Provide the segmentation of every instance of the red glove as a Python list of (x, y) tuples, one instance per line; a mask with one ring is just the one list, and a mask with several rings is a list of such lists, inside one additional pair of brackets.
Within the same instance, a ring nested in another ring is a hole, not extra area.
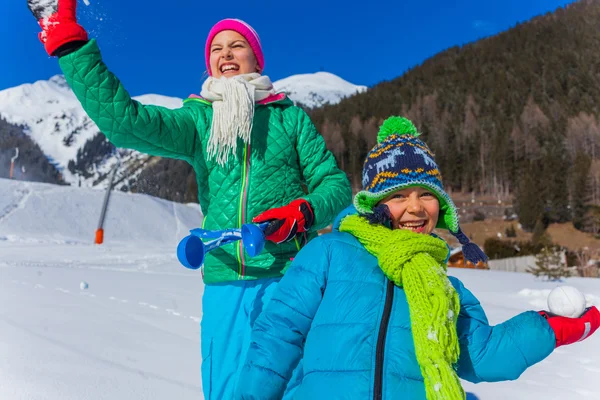
[(600, 327), (600, 313), (596, 307), (592, 306), (586, 310), (582, 316), (578, 318), (571, 318), (559, 316), (543, 311), (538, 312), (548, 321), (555, 334), (556, 340), (556, 348), (561, 346), (575, 343), (583, 340), (592, 335)]
[(258, 223), (274, 220), (269, 225), (265, 232), (266, 239), (279, 244), (291, 240), (299, 233), (306, 232), (312, 225), (314, 221), (314, 214), (310, 205), (305, 199), (298, 199), (285, 206), (268, 210), (262, 213), (253, 219), (253, 222)]
[(42, 30), (39, 34), (39, 39), (44, 45), (46, 52), (51, 56), (55, 55), (56, 51), (62, 46), (71, 42), (84, 42), (88, 40), (87, 32), (77, 23), (76, 14), (77, 0), (28, 0), (28, 6), (31, 11), (37, 20)]

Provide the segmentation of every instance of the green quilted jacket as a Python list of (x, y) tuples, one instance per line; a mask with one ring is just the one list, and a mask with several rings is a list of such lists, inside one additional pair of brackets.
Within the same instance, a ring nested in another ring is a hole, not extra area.
[[(318, 230), (330, 224), (338, 213), (350, 203), (352, 193), (346, 174), (338, 168), (334, 157), (327, 149), (323, 138), (317, 131), (305, 112), (283, 96), (279, 100), (256, 106), (251, 141), (248, 145), (239, 142), (237, 154), (223, 167), (207, 157), (205, 152), (210, 132), (212, 109), (210, 102), (199, 98), (187, 98), (182, 108), (173, 110), (158, 106), (143, 105), (132, 99), (121, 83), (107, 68), (103, 62), (96, 42), (92, 39), (80, 49), (59, 59), (60, 65), (67, 81), (89, 116), (114, 145), (158, 156), (182, 159), (191, 164), (196, 172), (201, 210), (204, 216), (203, 228), (213, 230), (239, 227), (267, 209), (283, 206), (298, 198), (305, 198), (314, 209), (315, 221), (308, 235), (310, 240)], [(299, 250), (301, 244), (298, 240), (278, 245), (268, 241), (261, 255), (252, 258), (245, 252), (241, 241), (226, 245), (207, 254), (204, 264), (204, 281), (209, 283), (280, 276)]]

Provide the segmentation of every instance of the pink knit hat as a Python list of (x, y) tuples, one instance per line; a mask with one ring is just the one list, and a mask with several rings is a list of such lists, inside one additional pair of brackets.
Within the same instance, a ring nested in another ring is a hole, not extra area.
[(250, 25), (243, 21), (238, 19), (224, 19), (215, 24), (210, 31), (206, 42), (205, 53), (205, 58), (207, 70), (211, 77), (212, 73), (210, 65), (210, 50), (213, 39), (219, 33), (226, 30), (231, 30), (236, 32), (243, 36), (248, 42), (253, 51), (257, 61), (257, 63), (261, 71), (264, 70), (264, 56), (259, 36), (256, 32)]

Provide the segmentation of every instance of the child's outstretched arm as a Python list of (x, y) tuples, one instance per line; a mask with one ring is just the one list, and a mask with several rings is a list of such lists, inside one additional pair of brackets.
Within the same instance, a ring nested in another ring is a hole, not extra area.
[(302, 175), (308, 187), (308, 194), (302, 197), (311, 205), (314, 212), (314, 220), (311, 230), (316, 231), (325, 227), (331, 223), (338, 213), (351, 203), (352, 197), (352, 190), (345, 172), (339, 169), (334, 156), (327, 148), (323, 137), (319, 133), (307, 114), (303, 110), (299, 110), (297, 126), (298, 132), (296, 144)]
[(460, 345), (460, 356), (458, 364), (458, 373), (461, 378), (474, 383), (483, 382), (491, 382), (517, 379), (526, 369), (547, 357), (555, 349), (555, 335), (549, 324), (539, 313), (532, 311), (522, 313), (501, 324), (490, 326), (484, 311), (476, 297), (455, 277), (449, 278), (459, 295), (461, 304), (461, 310), (458, 318), (457, 327)]
[(197, 118), (198, 108), (185, 107), (175, 110), (154, 106), (145, 106), (133, 100), (120, 82), (107, 68), (103, 62), (95, 40), (88, 41), (88, 36), (85, 30), (77, 21), (76, 11), (77, 0), (49, 0), (42, 2), (34, 0), (28, 0), (28, 6), (38, 21), (42, 30), (39, 36), (49, 56), (59, 56), (59, 63), (67, 81), (88, 115), (97, 125), (102, 133), (116, 146), (134, 149), (154, 155), (191, 160), (199, 143), (197, 132), (196, 119), (200, 125), (205, 118)]
[(300, 251), (290, 267), (278, 285), (267, 307), (257, 319), (252, 332), (251, 341), (243, 369), (239, 378), (235, 399), (254, 400), (281, 399), (294, 370), (302, 356), (305, 340), (322, 298), (326, 285), (329, 263), (329, 257), (327, 247), (320, 238), (316, 238)]

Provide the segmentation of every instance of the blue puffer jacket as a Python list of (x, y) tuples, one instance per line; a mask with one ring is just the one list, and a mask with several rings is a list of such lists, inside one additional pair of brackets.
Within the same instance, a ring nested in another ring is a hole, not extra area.
[[(385, 278), (376, 260), (351, 234), (334, 231), (313, 240), (300, 252), (279, 284), (269, 304), (255, 323), (251, 344), (239, 383), (237, 399), (280, 399), (295, 367), (301, 358), (304, 375), (292, 398), (301, 400), (340, 399), (402, 399), (421, 400), (426, 398), (423, 378), (416, 358), (405, 291)], [(536, 312), (524, 312), (499, 325), (490, 326), (478, 300), (457, 278), (449, 277), (460, 297), (461, 309), (457, 324), (461, 351), (458, 367), (459, 377), (472, 382), (514, 380), (528, 368), (548, 356), (555, 348), (555, 336), (547, 321)]]

